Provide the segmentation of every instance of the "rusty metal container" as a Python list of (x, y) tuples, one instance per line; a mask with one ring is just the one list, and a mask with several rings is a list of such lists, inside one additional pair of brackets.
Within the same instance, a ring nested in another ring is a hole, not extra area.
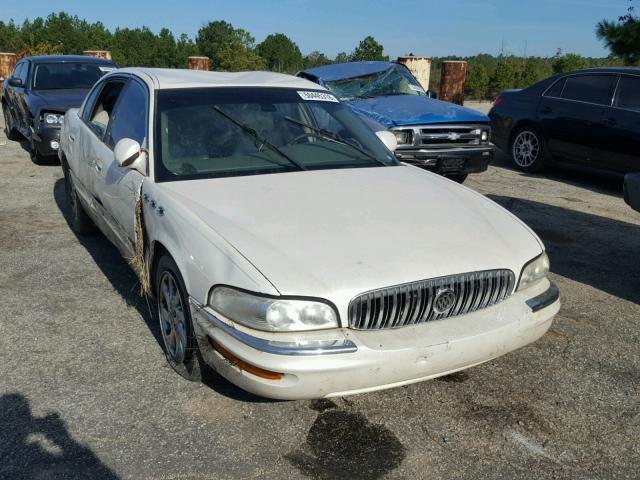
[(407, 56), (398, 57), (397, 61), (407, 67), (425, 90), (429, 90), (430, 76), (431, 65), (432, 61), (429, 57), (409, 55)]
[(207, 71), (209, 70), (210, 60), (207, 56), (189, 56), (188, 59), (188, 68), (194, 70), (202, 70)]
[(443, 61), (441, 67), (441, 77), (439, 99), (462, 105), (464, 101), (464, 91), (467, 74), (467, 62), (463, 61)]
[(17, 62), (17, 55), (14, 53), (0, 53), (0, 93), (2, 90), (3, 84), (5, 79), (9, 78)]
[(83, 51), (83, 56), (88, 56), (100, 58), (110, 60), (112, 59), (110, 51), (90, 50), (86, 50), (88, 51)]

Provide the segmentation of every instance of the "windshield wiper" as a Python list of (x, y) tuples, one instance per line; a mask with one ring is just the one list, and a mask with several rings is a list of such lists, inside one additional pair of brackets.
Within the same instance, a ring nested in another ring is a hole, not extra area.
[(356, 150), (364, 155), (368, 158), (382, 165), (387, 166), (385, 163), (358, 146), (347, 141), (342, 138), (337, 134), (331, 131), (316, 127), (305, 122), (296, 119), (289, 116), (284, 116), (285, 120), (298, 125), (309, 129), (315, 133), (318, 136), (340, 144), (348, 146)]
[(254, 129), (240, 122), (216, 105), (215, 104), (212, 108), (224, 117), (240, 128), (240, 129), (253, 138), (256, 143), (260, 143), (260, 145), (255, 144), (259, 152), (261, 151), (263, 146), (266, 145), (300, 170), (307, 170), (304, 166), (284, 153), (280, 148), (275, 145), (266, 138), (262, 136)]

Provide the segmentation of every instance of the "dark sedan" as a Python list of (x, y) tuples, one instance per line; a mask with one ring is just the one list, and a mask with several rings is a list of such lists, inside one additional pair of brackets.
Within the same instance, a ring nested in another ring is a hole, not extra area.
[(501, 93), (489, 114), (492, 124), (494, 144), (511, 155), (516, 166), (523, 171), (537, 171), (549, 164), (564, 162), (622, 173), (640, 170), (640, 68), (598, 68), (571, 72), (549, 78), (522, 90), (508, 90)]
[(59, 55), (61, 56), (46, 56), (26, 57), (17, 63), (10, 78), (5, 82), (2, 94), (2, 107), (4, 115), (7, 137), (12, 140), (18, 140), (22, 137), (28, 140), (33, 161), (40, 164), (56, 161), (59, 144), (60, 127), (63, 122), (65, 112), (70, 108), (79, 107), (88, 91), (101, 76), (118, 67), (113, 61), (83, 56)]

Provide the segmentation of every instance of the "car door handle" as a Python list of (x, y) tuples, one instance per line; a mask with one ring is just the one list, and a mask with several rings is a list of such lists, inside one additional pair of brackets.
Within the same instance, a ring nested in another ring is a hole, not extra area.
[(101, 173), (102, 169), (102, 165), (97, 163), (94, 163), (94, 167), (97, 172), (100, 173)]
[(74, 136), (70, 134), (68, 137), (69, 141), (73, 143), (75, 141), (75, 137)]
[(614, 118), (607, 118), (609, 119), (605, 119), (601, 122), (604, 123), (606, 125), (608, 125), (613, 126), (617, 124), (617, 120)]

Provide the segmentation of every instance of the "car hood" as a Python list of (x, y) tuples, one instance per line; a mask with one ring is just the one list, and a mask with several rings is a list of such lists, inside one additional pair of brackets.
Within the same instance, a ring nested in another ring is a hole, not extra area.
[(29, 104), (32, 111), (35, 114), (41, 111), (65, 112), (69, 109), (79, 107), (89, 90), (83, 89), (61, 89), (59, 90), (49, 90), (31, 91), (29, 97)]
[(533, 232), (509, 212), (481, 195), (442, 177), (413, 167), (403, 165), (394, 167), (324, 170), (162, 183), (158, 186), (200, 218), (209, 228), (213, 229), (254, 265), (283, 294), (321, 297), (346, 304), (355, 295), (372, 289), (452, 274), (501, 268), (511, 269), (517, 276), (525, 263), (541, 253), (542, 245)]
[(391, 96), (382, 96), (368, 99), (357, 99), (345, 101), (356, 113), (371, 119), (389, 128), (401, 126), (442, 123), (476, 123), (489, 122), (489, 118), (480, 112), (451, 103), (438, 100), (424, 96), (412, 95), (395, 95)]

